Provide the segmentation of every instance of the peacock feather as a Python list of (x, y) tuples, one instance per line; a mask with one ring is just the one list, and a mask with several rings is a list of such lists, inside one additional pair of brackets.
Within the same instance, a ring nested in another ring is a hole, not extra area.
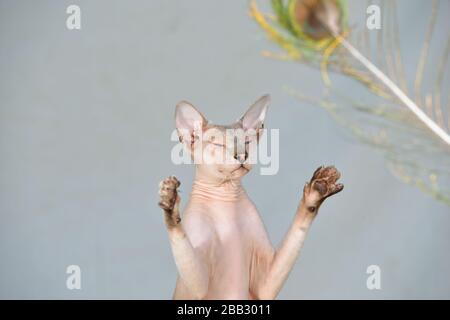
[[(414, 185), (443, 203), (450, 204), (450, 99), (448, 90), (449, 72), (448, 60), (450, 53), (450, 29), (445, 30), (444, 46), (441, 39), (433, 39), (433, 35), (441, 10), (449, 12), (449, 2), (434, 0), (430, 2), (430, 17), (417, 67), (413, 85), (408, 85), (400, 47), (396, 1), (379, 1), (383, 19), (383, 30), (372, 33), (364, 26), (348, 26), (348, 3), (344, 0), (271, 0), (272, 12), (267, 14), (260, 11), (255, 0), (250, 1), (250, 14), (270, 39), (283, 49), (282, 53), (276, 54), (265, 51), (264, 56), (298, 62), (319, 68), (327, 94), (318, 98), (308, 96), (291, 89), (290, 92), (301, 100), (322, 107), (340, 124), (347, 128), (358, 140), (382, 152), (392, 173), (403, 182)], [(330, 71), (344, 75), (357, 81), (377, 97), (372, 104), (362, 103), (340, 93), (328, 76)], [(443, 48), (438, 57), (430, 63), (430, 47), (435, 43)], [(424, 85), (425, 78), (429, 81)]]

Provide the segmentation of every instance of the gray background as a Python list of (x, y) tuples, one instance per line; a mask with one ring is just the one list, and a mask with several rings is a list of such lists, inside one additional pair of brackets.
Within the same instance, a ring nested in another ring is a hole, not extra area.
[[(243, 179), (246, 189), (258, 207), (274, 244), (278, 244), (292, 220), (303, 184), (319, 164), (335, 164), (342, 172), (346, 189), (323, 206), (301, 255), (279, 297), (286, 299), (322, 298), (450, 298), (450, 209), (414, 188), (401, 183), (391, 176), (380, 154), (356, 142), (321, 109), (300, 103), (282, 89), (285, 84), (312, 95), (321, 95), (322, 83), (318, 72), (307, 67), (263, 58), (260, 53), (264, 49), (277, 50), (248, 16), (248, 1), (0, 1), (0, 8), (0, 298), (120, 298), (169, 299), (173, 291), (176, 273), (161, 213), (156, 204), (158, 181), (173, 173), (182, 181), (183, 204), (188, 196), (193, 176), (193, 167), (172, 165), (170, 158), (174, 106), (181, 98), (193, 102), (215, 123), (233, 122), (259, 95), (270, 92), (273, 101), (267, 119), (267, 127), (281, 129), (280, 172), (273, 176), (260, 176), (256, 170)], [(402, 36), (406, 67), (413, 71), (420, 51), (417, 41), (422, 39), (429, 10), (429, 1), (401, 1), (400, 24), (409, 28)], [(82, 11), (82, 30), (67, 31), (65, 9), (70, 4), (79, 4)], [(382, 272), (382, 290), (369, 291), (366, 287), (366, 267), (372, 264), (380, 265)], [(82, 290), (66, 290), (66, 266), (78, 264), (82, 270)], [(343, 92), (352, 92), (355, 99), (365, 99), (364, 90), (359, 85), (336, 76), (332, 79)], [(365, 19), (365, 5), (353, 1), (350, 13)], [(435, 36), (442, 37), (449, 25), (445, 22)]]

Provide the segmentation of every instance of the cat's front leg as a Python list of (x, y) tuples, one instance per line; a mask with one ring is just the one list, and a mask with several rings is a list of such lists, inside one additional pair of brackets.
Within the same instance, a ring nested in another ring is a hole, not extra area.
[(307, 234), (314, 219), (317, 216), (319, 208), (325, 199), (343, 190), (343, 185), (335, 182), (340, 178), (340, 174), (336, 168), (332, 166), (326, 167), (320, 166), (314, 173), (310, 181), (306, 183), (303, 189), (303, 195), (297, 210), (294, 220), (281, 245), (273, 254), (268, 250), (269, 254), (264, 255), (269, 261), (264, 264), (268, 266), (265, 272), (266, 276), (261, 277), (261, 281), (255, 290), (257, 298), (262, 299), (273, 299), (277, 296), (293, 267), (306, 238)]
[(178, 270), (180, 278), (192, 296), (197, 299), (202, 299), (206, 296), (208, 288), (208, 280), (209, 278), (207, 266), (204, 259), (201, 254), (190, 241), (182, 225), (179, 209), (180, 198), (178, 194), (178, 190), (180, 183), (175, 176), (171, 176), (162, 181), (161, 180), (159, 193), (160, 197), (159, 206), (163, 209), (165, 222), (167, 229), (173, 254)]

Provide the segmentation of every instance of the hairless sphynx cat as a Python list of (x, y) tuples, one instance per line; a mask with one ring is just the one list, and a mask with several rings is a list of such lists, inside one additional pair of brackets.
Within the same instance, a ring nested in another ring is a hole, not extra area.
[[(343, 190), (343, 185), (337, 182), (341, 174), (332, 166), (318, 168), (303, 188), (303, 193), (292, 223), (279, 248), (275, 250), (270, 242), (264, 225), (255, 206), (247, 195), (239, 181), (252, 167), (248, 162), (248, 139), (237, 143), (243, 143), (239, 147), (227, 145), (225, 134), (228, 129), (240, 129), (246, 132), (254, 130), (257, 142), (263, 131), (263, 125), (270, 98), (267, 94), (256, 101), (242, 117), (234, 124), (227, 126), (214, 125), (209, 123), (202, 114), (189, 103), (184, 101), (177, 104), (175, 116), (176, 126), (181, 141), (192, 156), (199, 155), (208, 160), (196, 165), (196, 173), (189, 201), (181, 218), (179, 209), (180, 199), (178, 193), (179, 181), (173, 176), (167, 178), (160, 183), (160, 200), (159, 205), (163, 210), (171, 246), (178, 272), (178, 277), (173, 299), (274, 299), (280, 291), (294, 264), (308, 232), (321, 204), (326, 198)], [(226, 163), (210, 161), (227, 154), (233, 160)], [(200, 137), (207, 131), (213, 131), (214, 135)]]

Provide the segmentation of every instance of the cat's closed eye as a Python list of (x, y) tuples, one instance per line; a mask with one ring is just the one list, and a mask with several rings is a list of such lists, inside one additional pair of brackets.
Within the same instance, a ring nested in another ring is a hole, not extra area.
[[(215, 143), (210, 141), (209, 143), (219, 147), (225, 147), (225, 145), (220, 143)], [(245, 145), (249, 145), (251, 142), (252, 141), (249, 140), (245, 141)]]
[(222, 147), (226, 146), (225, 145), (217, 143), (209, 142), (215, 146)]

